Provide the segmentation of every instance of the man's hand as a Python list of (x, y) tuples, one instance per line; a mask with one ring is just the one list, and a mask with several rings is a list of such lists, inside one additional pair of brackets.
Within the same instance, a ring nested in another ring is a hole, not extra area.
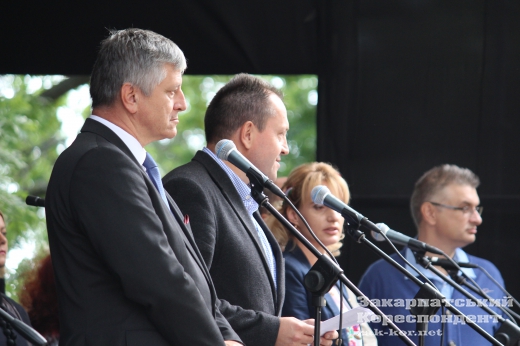
[(225, 345), (228, 346), (243, 346), (243, 344), (235, 341), (229, 340), (225, 340)]
[[(326, 333), (320, 338), (320, 345), (327, 346), (328, 346), (332, 345), (333, 341), (339, 337), (339, 333), (336, 331), (330, 331)], [(310, 325), (314, 326), (315, 319), (308, 319), (303, 321)]]
[[(314, 319), (302, 321), (292, 317), (282, 317), (280, 320), (280, 326), (275, 346), (314, 345)], [(326, 333), (323, 337), (320, 338), (320, 345), (324, 346), (328, 346), (332, 345), (332, 340), (338, 338), (338, 333), (335, 331)]]
[(327, 346), (332, 345), (334, 341), (335, 340), (339, 337), (339, 333), (336, 331), (330, 331), (326, 333), (320, 338), (320, 345)]

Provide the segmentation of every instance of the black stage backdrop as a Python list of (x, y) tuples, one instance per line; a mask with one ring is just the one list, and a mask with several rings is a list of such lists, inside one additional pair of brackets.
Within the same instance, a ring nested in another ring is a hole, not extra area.
[[(136, 27), (154, 30), (170, 38), (182, 48), (188, 59), (188, 74), (232, 74), (242, 72), (258, 74), (317, 74), (319, 78), (318, 131), (318, 159), (336, 164), (351, 186), (352, 206), (374, 222), (386, 222), (391, 228), (412, 236), (416, 233), (408, 209), (408, 200), (415, 182), (423, 172), (437, 164), (452, 163), (470, 168), (481, 177), (482, 184), (478, 190), (485, 209), (483, 225), (479, 229), (477, 242), (467, 248), (468, 252), (492, 260), (503, 273), (507, 287), (515, 297), (520, 298), (520, 287), (517, 215), (520, 208), (519, 154), (520, 98), (516, 95), (520, 90), (520, 4), (515, 0), (357, 0), (349, 1), (327, 0), (316, 1), (304, 0), (229, 0), (151, 1), (145, 2), (92, 0), (69, 2), (11, 1), (3, 3), (0, 13), (0, 73), (89, 75), (99, 41), (107, 35), (106, 29)], [(356, 284), (367, 266), (376, 259), (375, 254), (347, 238), (340, 261), (348, 277)]]
[[(319, 25), (319, 52), (318, 159), (336, 164), (347, 179), (352, 193), (351, 206), (374, 222), (384, 222), (394, 229), (411, 236), (416, 233), (409, 211), (409, 199), (415, 182), (425, 171), (438, 164), (451, 163), (470, 168), (482, 179), (478, 191), (485, 210), (476, 243), (466, 248), (469, 253), (489, 259), (499, 267), (505, 279), (508, 290), (516, 297), (520, 295), (518, 218), (520, 207), (519, 153), (520, 147), (520, 99), (517, 94), (520, 90), (520, 9), (518, 1), (396, 1), (382, 0), (349, 2), (341, 5), (333, 1), (322, 8)], [(340, 263), (351, 280), (357, 282), (369, 263), (377, 259), (376, 255), (362, 245), (346, 239)]]

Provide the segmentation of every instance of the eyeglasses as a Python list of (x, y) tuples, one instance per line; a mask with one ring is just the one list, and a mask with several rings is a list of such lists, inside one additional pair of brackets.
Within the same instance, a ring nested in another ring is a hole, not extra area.
[(438, 203), (434, 202), (428, 202), (435, 206), (441, 207), (453, 210), (458, 210), (462, 211), (463, 214), (471, 214), (475, 211), (480, 215), (482, 215), (483, 211), (483, 206), (479, 206), (473, 207), (469, 206), (457, 207)]

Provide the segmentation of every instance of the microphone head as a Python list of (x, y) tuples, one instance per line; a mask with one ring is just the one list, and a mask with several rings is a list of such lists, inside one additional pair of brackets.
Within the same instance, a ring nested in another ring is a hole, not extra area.
[(378, 233), (372, 230), (371, 233), (373, 239), (377, 241), (385, 241), (385, 239), (383, 235), (380, 233), (386, 234), (390, 229), (386, 224), (382, 223), (378, 223), (377, 222), (376, 227), (381, 231)]
[(390, 230), (389, 226), (385, 225), (387, 224), (382, 223), (378, 223), (376, 224), (377, 228), (381, 231), (380, 232), (385, 234)]
[(236, 146), (233, 141), (232, 141), (228, 139), (221, 139), (216, 145), (215, 149), (216, 155), (219, 159), (223, 160), (227, 160), (230, 153), (234, 150), (236, 150)]
[(311, 193), (311, 197), (312, 201), (316, 204), (323, 205), (325, 198), (329, 193), (330, 195), (330, 191), (326, 186), (322, 185), (317, 185), (312, 189)]
[(45, 200), (42, 198), (35, 196), (28, 195), (26, 198), (26, 204), (32, 206), (41, 207), (45, 207)]

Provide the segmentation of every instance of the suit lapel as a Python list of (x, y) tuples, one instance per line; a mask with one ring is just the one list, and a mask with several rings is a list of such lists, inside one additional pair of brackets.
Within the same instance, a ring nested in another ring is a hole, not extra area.
[[(261, 253), (262, 262), (267, 276), (271, 285), (273, 297), (277, 298), (277, 295), (272, 275), (271, 275), (265, 253), (258, 237), (258, 233), (249, 214), (244, 205), (241, 198), (226, 172), (207, 154), (199, 150), (193, 159), (193, 160), (199, 162), (206, 170), (213, 181), (219, 188), (222, 194), (236, 215), (240, 220), (242, 224), (247, 231), (259, 253)], [(278, 265), (279, 261), (277, 261), (277, 267)]]
[[(80, 132), (90, 132), (101, 136), (116, 146), (136, 163), (136, 164), (143, 173), (144, 179), (149, 181), (149, 185), (153, 187), (158, 199), (162, 200), (159, 193), (148, 176), (143, 167), (137, 160), (130, 150), (117, 134), (113, 132), (110, 128), (95, 120), (91, 119), (87, 119)], [(171, 214), (169, 211), (164, 214), (168, 215), (172, 215), (182, 231), (181, 235), (188, 250), (201, 269), (205, 276), (213, 295), (213, 301), (216, 297), (216, 293), (214, 291), (211, 278), (206, 266), (202, 263), (202, 257), (196, 246), (192, 235), (184, 223), (181, 211), (168, 193), (165, 191), (166, 195), (171, 207)], [(167, 208), (162, 202), (161, 204), (165, 209)]]
[(260, 226), (263, 230), (270, 245), (272, 249), (276, 262), (277, 283), (276, 287), (272, 284), (273, 292), (278, 291), (273, 295), (278, 298), (276, 300), (277, 304), (276, 311), (277, 313), (281, 313), (285, 295), (285, 270), (284, 259), (279, 245), (274, 236), (265, 223), (262, 218), (259, 211), (256, 211), (253, 215), (256, 220)]
[(188, 228), (189, 226), (184, 224), (184, 220), (181, 212), (177, 205), (170, 195), (165, 191), (166, 195), (171, 207), (171, 212), (178, 224), (182, 231), (181, 233), (186, 246), (186, 247), (199, 266), (204, 274), (209, 283), (211, 282), (211, 278), (206, 266), (202, 261), (202, 257), (194, 240), (191, 232)]

